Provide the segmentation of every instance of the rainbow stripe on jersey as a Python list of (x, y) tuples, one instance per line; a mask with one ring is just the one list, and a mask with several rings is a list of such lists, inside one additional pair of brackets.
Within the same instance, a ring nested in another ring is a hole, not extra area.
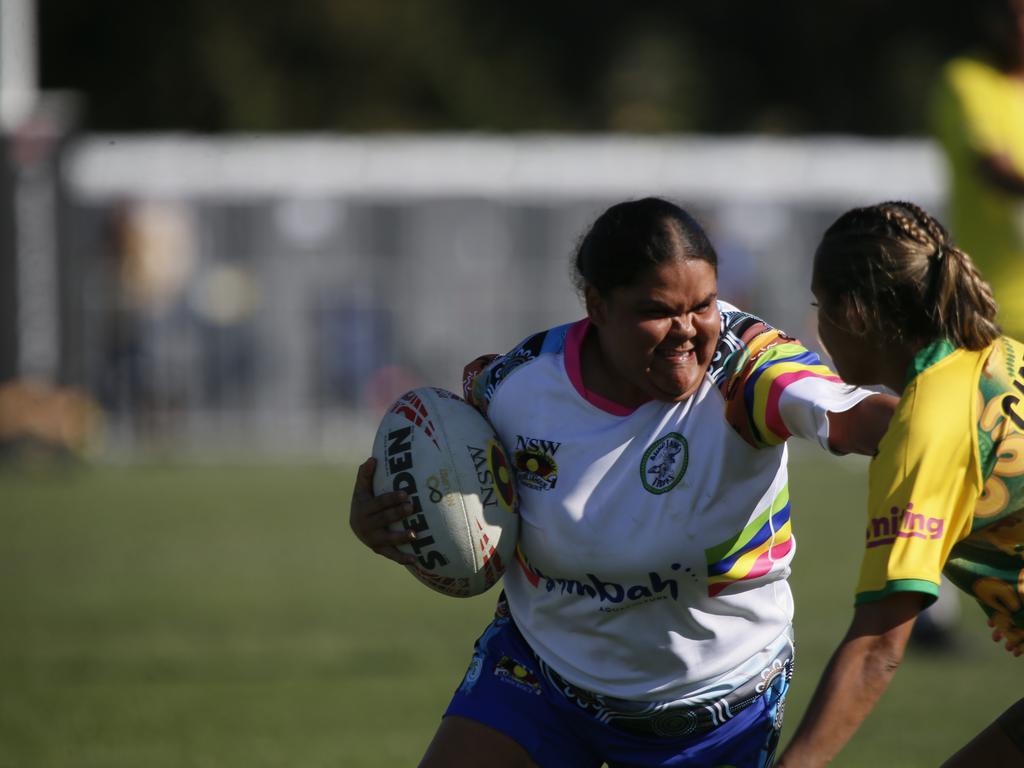
[(734, 364), (733, 373), (725, 384), (727, 420), (747, 442), (755, 446), (771, 446), (780, 444), (792, 436), (782, 417), (780, 403), (783, 392), (793, 383), (803, 379), (813, 378), (841, 384), (842, 380), (827, 366), (822, 364), (818, 355), (807, 349), (796, 340), (775, 329), (770, 329), (746, 341), (741, 360)]
[(790, 554), (795, 542), (791, 532), (789, 491), (787, 485), (779, 493), (768, 508), (750, 523), (737, 535), (705, 551), (708, 573), (708, 597), (715, 597), (731, 586), (754, 580), (770, 571), (774, 562)]

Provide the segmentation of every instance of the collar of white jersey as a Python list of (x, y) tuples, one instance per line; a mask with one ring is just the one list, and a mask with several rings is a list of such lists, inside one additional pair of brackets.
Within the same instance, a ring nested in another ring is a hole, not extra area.
[(567, 374), (573, 386), (581, 397), (596, 407), (612, 415), (619, 416), (630, 416), (636, 409), (615, 402), (587, 389), (584, 385), (582, 374), (581, 357), (583, 342), (592, 327), (591, 321), (587, 317), (570, 325), (566, 335), (564, 351), (564, 363)]

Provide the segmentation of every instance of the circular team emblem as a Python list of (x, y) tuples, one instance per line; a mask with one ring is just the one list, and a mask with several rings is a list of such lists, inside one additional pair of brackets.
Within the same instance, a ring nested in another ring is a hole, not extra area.
[(474, 655), (471, 660), (463, 681), (460, 686), (460, 690), (467, 691), (473, 688), (480, 676), (484, 662), (480, 656)]
[(688, 735), (696, 730), (698, 723), (698, 716), (694, 710), (669, 710), (660, 713), (653, 718), (650, 725), (657, 735), (665, 737), (678, 737)]
[(680, 433), (672, 432), (659, 439), (647, 448), (642, 458), (640, 468), (641, 479), (644, 487), (650, 493), (661, 494), (669, 491), (679, 483), (686, 471), (688, 464), (688, 445), (686, 440)]

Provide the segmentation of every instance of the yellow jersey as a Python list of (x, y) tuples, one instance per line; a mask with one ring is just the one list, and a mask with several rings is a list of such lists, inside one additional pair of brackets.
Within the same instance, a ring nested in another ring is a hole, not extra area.
[(1007, 75), (981, 59), (963, 57), (952, 60), (945, 67), (932, 96), (930, 119), (933, 131), (947, 157), (950, 183), (949, 218), (954, 241), (970, 255), (994, 290), (999, 307), (999, 320), (1008, 335), (1024, 339), (1024, 198), (996, 189), (982, 177), (978, 164), (978, 156), (995, 154), (1006, 157), (1018, 173), (1024, 176), (1024, 81)]
[(934, 601), (942, 572), (958, 587), (974, 596), (1004, 634), (1024, 633), (1024, 344), (1003, 336), (980, 352), (957, 348), (945, 339), (932, 343), (917, 354), (908, 374), (910, 379), (870, 468), (868, 512), (864, 555), (857, 592), (857, 605), (901, 591), (921, 592)]

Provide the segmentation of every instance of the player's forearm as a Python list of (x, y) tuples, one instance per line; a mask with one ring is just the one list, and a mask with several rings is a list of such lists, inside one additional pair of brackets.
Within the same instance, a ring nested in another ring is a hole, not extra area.
[(893, 677), (902, 657), (902, 647), (877, 636), (847, 637), (834, 654), (819, 684), (795, 735), (775, 768), (813, 768), (828, 764), (853, 735), (873, 708)]
[(877, 453), (879, 442), (886, 431), (898, 401), (895, 396), (880, 393), (867, 397), (845, 412), (829, 412), (829, 445), (832, 450), (842, 453), (854, 453), (871, 456)]

